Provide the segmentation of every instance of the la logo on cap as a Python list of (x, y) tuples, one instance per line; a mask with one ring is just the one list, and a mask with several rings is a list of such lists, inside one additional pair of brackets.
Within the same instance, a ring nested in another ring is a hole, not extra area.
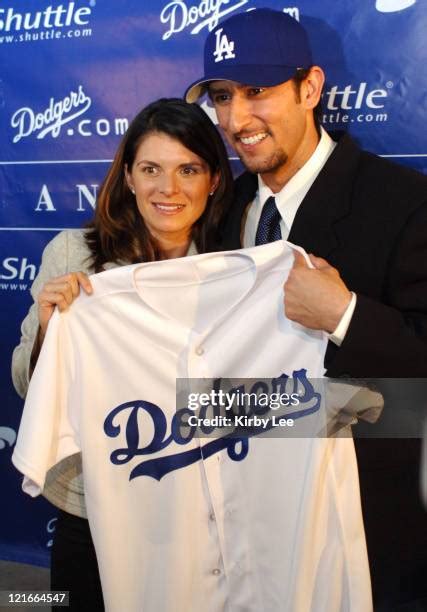
[(229, 41), (226, 34), (221, 35), (223, 29), (221, 28), (215, 32), (216, 40), (216, 46), (215, 50), (213, 54), (215, 58), (215, 63), (228, 59), (235, 58), (234, 49), (234, 41)]

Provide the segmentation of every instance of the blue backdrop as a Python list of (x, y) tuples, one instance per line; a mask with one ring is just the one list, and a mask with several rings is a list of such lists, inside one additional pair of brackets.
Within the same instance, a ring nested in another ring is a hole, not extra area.
[[(323, 125), (330, 130), (348, 130), (364, 148), (425, 172), (427, 161), (425, 114), (427, 96), (426, 51), (426, 11), (421, 0), (301, 0), (293, 7), (284, 1), (230, 0), (64, 0), (60, 3), (47, 0), (3, 0), (0, 10), (0, 51), (2, 58), (0, 84), (0, 288), (2, 355), (0, 370), (3, 403), (0, 415), (0, 558), (47, 564), (56, 511), (42, 498), (32, 500), (20, 492), (20, 477), (10, 462), (23, 403), (13, 390), (9, 371), (12, 348), (19, 342), (19, 326), (30, 304), (29, 289), (39, 266), (42, 249), (58, 230), (81, 226), (92, 214), (99, 186), (130, 119), (149, 101), (164, 96), (181, 96), (186, 86), (202, 74), (202, 48), (207, 32), (228, 15), (262, 6), (283, 10), (302, 22), (310, 33), (316, 63), (324, 68), (328, 77), (323, 98)], [(206, 101), (203, 108), (214, 117)]]

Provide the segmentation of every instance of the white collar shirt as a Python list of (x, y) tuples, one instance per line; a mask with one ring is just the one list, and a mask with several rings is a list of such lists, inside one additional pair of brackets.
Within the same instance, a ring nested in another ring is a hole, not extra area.
[[(254, 200), (249, 206), (248, 212), (245, 224), (243, 242), (245, 248), (255, 246), (255, 238), (263, 206), (269, 197), (274, 196), (281, 218), (280, 225), (282, 239), (288, 239), (297, 211), (312, 185), (336, 146), (336, 142), (332, 140), (326, 131), (321, 127), (321, 137), (313, 154), (297, 173), (293, 176), (279, 192), (275, 193), (265, 184), (260, 175), (258, 175), (258, 190)], [(356, 296), (352, 291), (352, 298), (337, 327), (329, 337), (331, 341), (340, 346), (345, 336), (351, 321), (356, 304)]]
[(249, 208), (244, 231), (244, 247), (250, 247), (255, 245), (255, 237), (263, 206), (270, 196), (274, 197), (281, 216), (280, 225), (283, 239), (287, 240), (298, 209), (304, 198), (334, 149), (336, 144), (322, 127), (321, 129), (321, 137), (315, 151), (309, 159), (278, 193), (273, 193), (269, 187), (265, 184), (260, 175), (258, 175), (258, 190), (255, 198)]

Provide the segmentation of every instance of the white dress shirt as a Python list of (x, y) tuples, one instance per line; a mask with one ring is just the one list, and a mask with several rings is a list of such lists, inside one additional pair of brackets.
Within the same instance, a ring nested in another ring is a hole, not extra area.
[[(264, 183), (260, 175), (258, 175), (258, 190), (255, 198), (249, 207), (245, 225), (243, 246), (247, 248), (255, 245), (255, 237), (263, 206), (267, 199), (271, 196), (275, 197), (276, 204), (281, 216), (280, 228), (283, 239), (287, 240), (295, 217), (299, 207), (336, 145), (325, 130), (321, 127), (321, 137), (313, 154), (297, 173), (293, 176), (279, 192), (275, 193)], [(329, 337), (331, 341), (340, 346), (347, 332), (356, 304), (356, 296), (352, 291), (352, 298), (336, 329)]]

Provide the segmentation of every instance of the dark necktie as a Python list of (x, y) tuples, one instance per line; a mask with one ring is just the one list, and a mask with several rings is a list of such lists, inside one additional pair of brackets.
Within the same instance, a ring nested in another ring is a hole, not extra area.
[(274, 197), (270, 196), (266, 201), (263, 207), (256, 234), (255, 243), (256, 246), (276, 241), (281, 239), (281, 231), (280, 224), (281, 216), (277, 208)]

